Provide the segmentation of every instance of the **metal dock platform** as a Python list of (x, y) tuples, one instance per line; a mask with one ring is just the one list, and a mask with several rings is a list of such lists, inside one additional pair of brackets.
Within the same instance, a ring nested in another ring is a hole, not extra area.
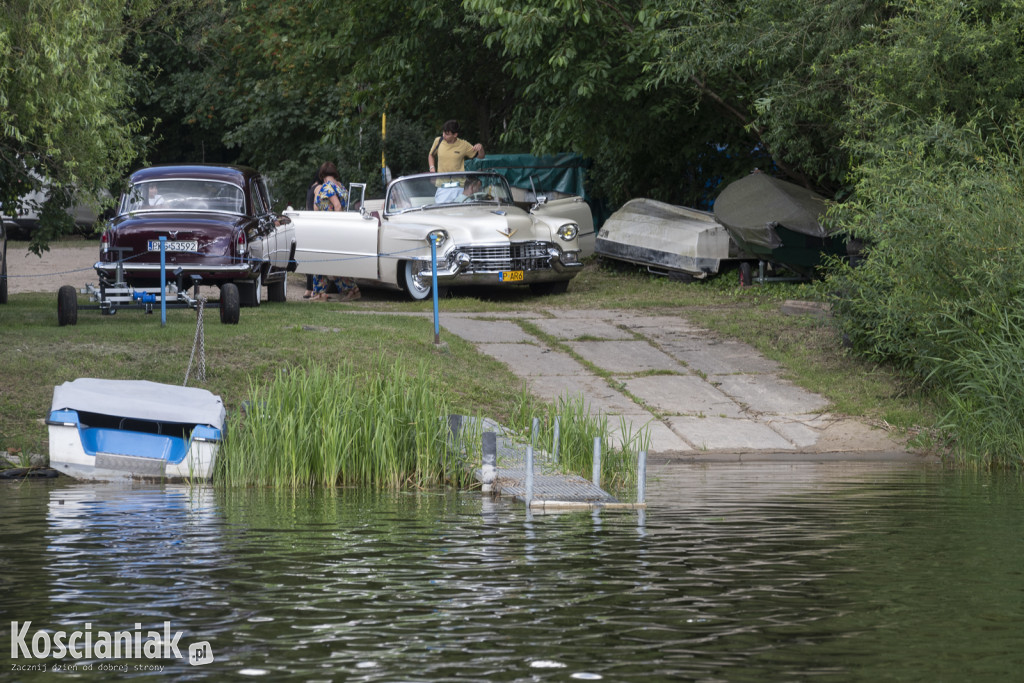
[[(592, 482), (580, 476), (559, 471), (549, 452), (541, 450), (533, 451), (531, 446), (517, 442), (503, 426), (490, 420), (485, 420), (482, 426), (484, 459), (484, 466), (475, 471), (476, 478), (483, 486), (484, 492), (490, 491), (494, 496), (512, 497), (528, 505), (531, 509), (552, 510), (605, 508), (624, 509), (641, 509), (646, 507), (645, 502), (627, 503), (621, 502)], [(488, 452), (493, 449), (493, 471), (488, 471)], [(454, 433), (462, 427), (452, 424)], [(532, 474), (529, 467), (532, 461)]]

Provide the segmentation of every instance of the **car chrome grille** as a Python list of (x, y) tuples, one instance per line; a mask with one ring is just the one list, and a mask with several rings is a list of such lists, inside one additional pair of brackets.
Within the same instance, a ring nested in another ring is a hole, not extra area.
[(530, 242), (491, 246), (467, 246), (457, 249), (470, 257), (471, 261), (465, 272), (476, 273), (496, 272), (512, 270), (522, 270), (527, 271), (546, 270), (551, 268), (550, 257), (548, 251), (551, 245), (544, 242)]

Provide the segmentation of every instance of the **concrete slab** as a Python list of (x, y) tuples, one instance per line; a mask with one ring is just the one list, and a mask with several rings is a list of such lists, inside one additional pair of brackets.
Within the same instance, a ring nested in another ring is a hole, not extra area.
[(609, 416), (608, 425), (612, 438), (616, 439), (616, 446), (621, 447), (623, 441), (635, 440), (642, 433), (646, 433), (648, 440), (648, 446), (647, 451), (649, 456), (670, 456), (674, 454), (686, 454), (695, 451), (692, 446), (676, 434), (664, 423), (654, 418), (648, 413)]
[(473, 343), (489, 342), (496, 343), (513, 343), (529, 341), (533, 341), (534, 337), (525, 333), (517, 324), (506, 320), (485, 320), (474, 318), (456, 318), (452, 317), (441, 320), (441, 326), (447, 331)]
[(508, 365), (513, 372), (521, 377), (530, 377), (547, 375), (554, 376), (579, 376), (587, 374), (587, 370), (569, 355), (536, 344), (522, 343), (481, 343), (476, 346), (480, 351)]
[(655, 339), (665, 336), (694, 335), (704, 337), (713, 334), (705, 329), (690, 322), (684, 318), (672, 316), (651, 316), (640, 314), (633, 310), (622, 316), (621, 322), (642, 335)]
[(795, 418), (779, 416), (773, 416), (761, 422), (769, 427), (799, 449), (813, 448), (820, 438), (819, 431), (809, 424)]
[(645, 341), (595, 341), (593, 342), (570, 342), (569, 346), (586, 360), (603, 369), (616, 374), (625, 374), (656, 370), (684, 371), (684, 367), (676, 360), (655, 348)]
[(596, 318), (573, 318), (571, 319), (539, 319), (530, 321), (544, 332), (561, 340), (574, 340), (585, 336), (591, 338), (607, 340), (634, 340), (633, 335), (611, 323)]
[(666, 419), (673, 432), (692, 445), (695, 450), (760, 451), (796, 450), (796, 446), (771, 429), (768, 425), (751, 420), (714, 417), (699, 418), (686, 416), (672, 416)]
[[(531, 376), (527, 380), (532, 392), (540, 398), (551, 401), (556, 401), (561, 397), (566, 397), (570, 400), (581, 399), (591, 413), (617, 414), (643, 412), (643, 409), (628, 397), (609, 386), (605, 379), (585, 373), (580, 375), (571, 376), (557, 375), (541, 375)], [(653, 416), (645, 413), (649, 419)]]
[(619, 324), (623, 322), (632, 322), (636, 320), (635, 312), (628, 310), (559, 309), (550, 308), (544, 310), (546, 317), (554, 319), (567, 320), (575, 319), (596, 320), (603, 320), (612, 324)]
[(650, 407), (660, 412), (676, 415), (713, 416), (738, 418), (743, 415), (742, 408), (733, 400), (696, 375), (655, 375), (625, 380), (626, 389)]
[(663, 351), (694, 369), (709, 375), (736, 374), (763, 374), (778, 373), (781, 369), (778, 363), (763, 356), (749, 345), (737, 342), (715, 340), (702, 342), (693, 338), (678, 340), (660, 341), (659, 345)]
[(809, 413), (824, 409), (828, 406), (828, 401), (819, 395), (807, 391), (779, 378), (765, 375), (718, 375), (715, 379), (721, 391), (754, 412), (759, 413), (779, 415)]

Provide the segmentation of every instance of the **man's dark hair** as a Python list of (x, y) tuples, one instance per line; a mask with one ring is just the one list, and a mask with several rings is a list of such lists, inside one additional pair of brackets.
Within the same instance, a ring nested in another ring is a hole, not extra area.
[(458, 121), (453, 119), (445, 122), (443, 126), (442, 131), (446, 133), (456, 133), (456, 134), (460, 132), (460, 127)]

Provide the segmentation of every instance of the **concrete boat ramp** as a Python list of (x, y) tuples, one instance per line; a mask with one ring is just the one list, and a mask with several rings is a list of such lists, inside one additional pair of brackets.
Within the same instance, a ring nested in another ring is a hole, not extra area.
[(682, 315), (633, 311), (540, 309), (536, 311), (495, 314), (441, 313), (441, 338), (450, 333), (473, 343), (478, 350), (506, 364), (536, 396), (553, 401), (561, 397), (583, 397), (591, 412), (601, 412), (624, 438), (646, 429), (651, 437), (647, 455), (660, 459), (707, 460), (915, 460), (921, 457), (909, 453), (884, 430), (830, 412), (826, 398), (803, 389), (782, 377), (782, 368), (745, 343), (726, 339), (691, 323)]

